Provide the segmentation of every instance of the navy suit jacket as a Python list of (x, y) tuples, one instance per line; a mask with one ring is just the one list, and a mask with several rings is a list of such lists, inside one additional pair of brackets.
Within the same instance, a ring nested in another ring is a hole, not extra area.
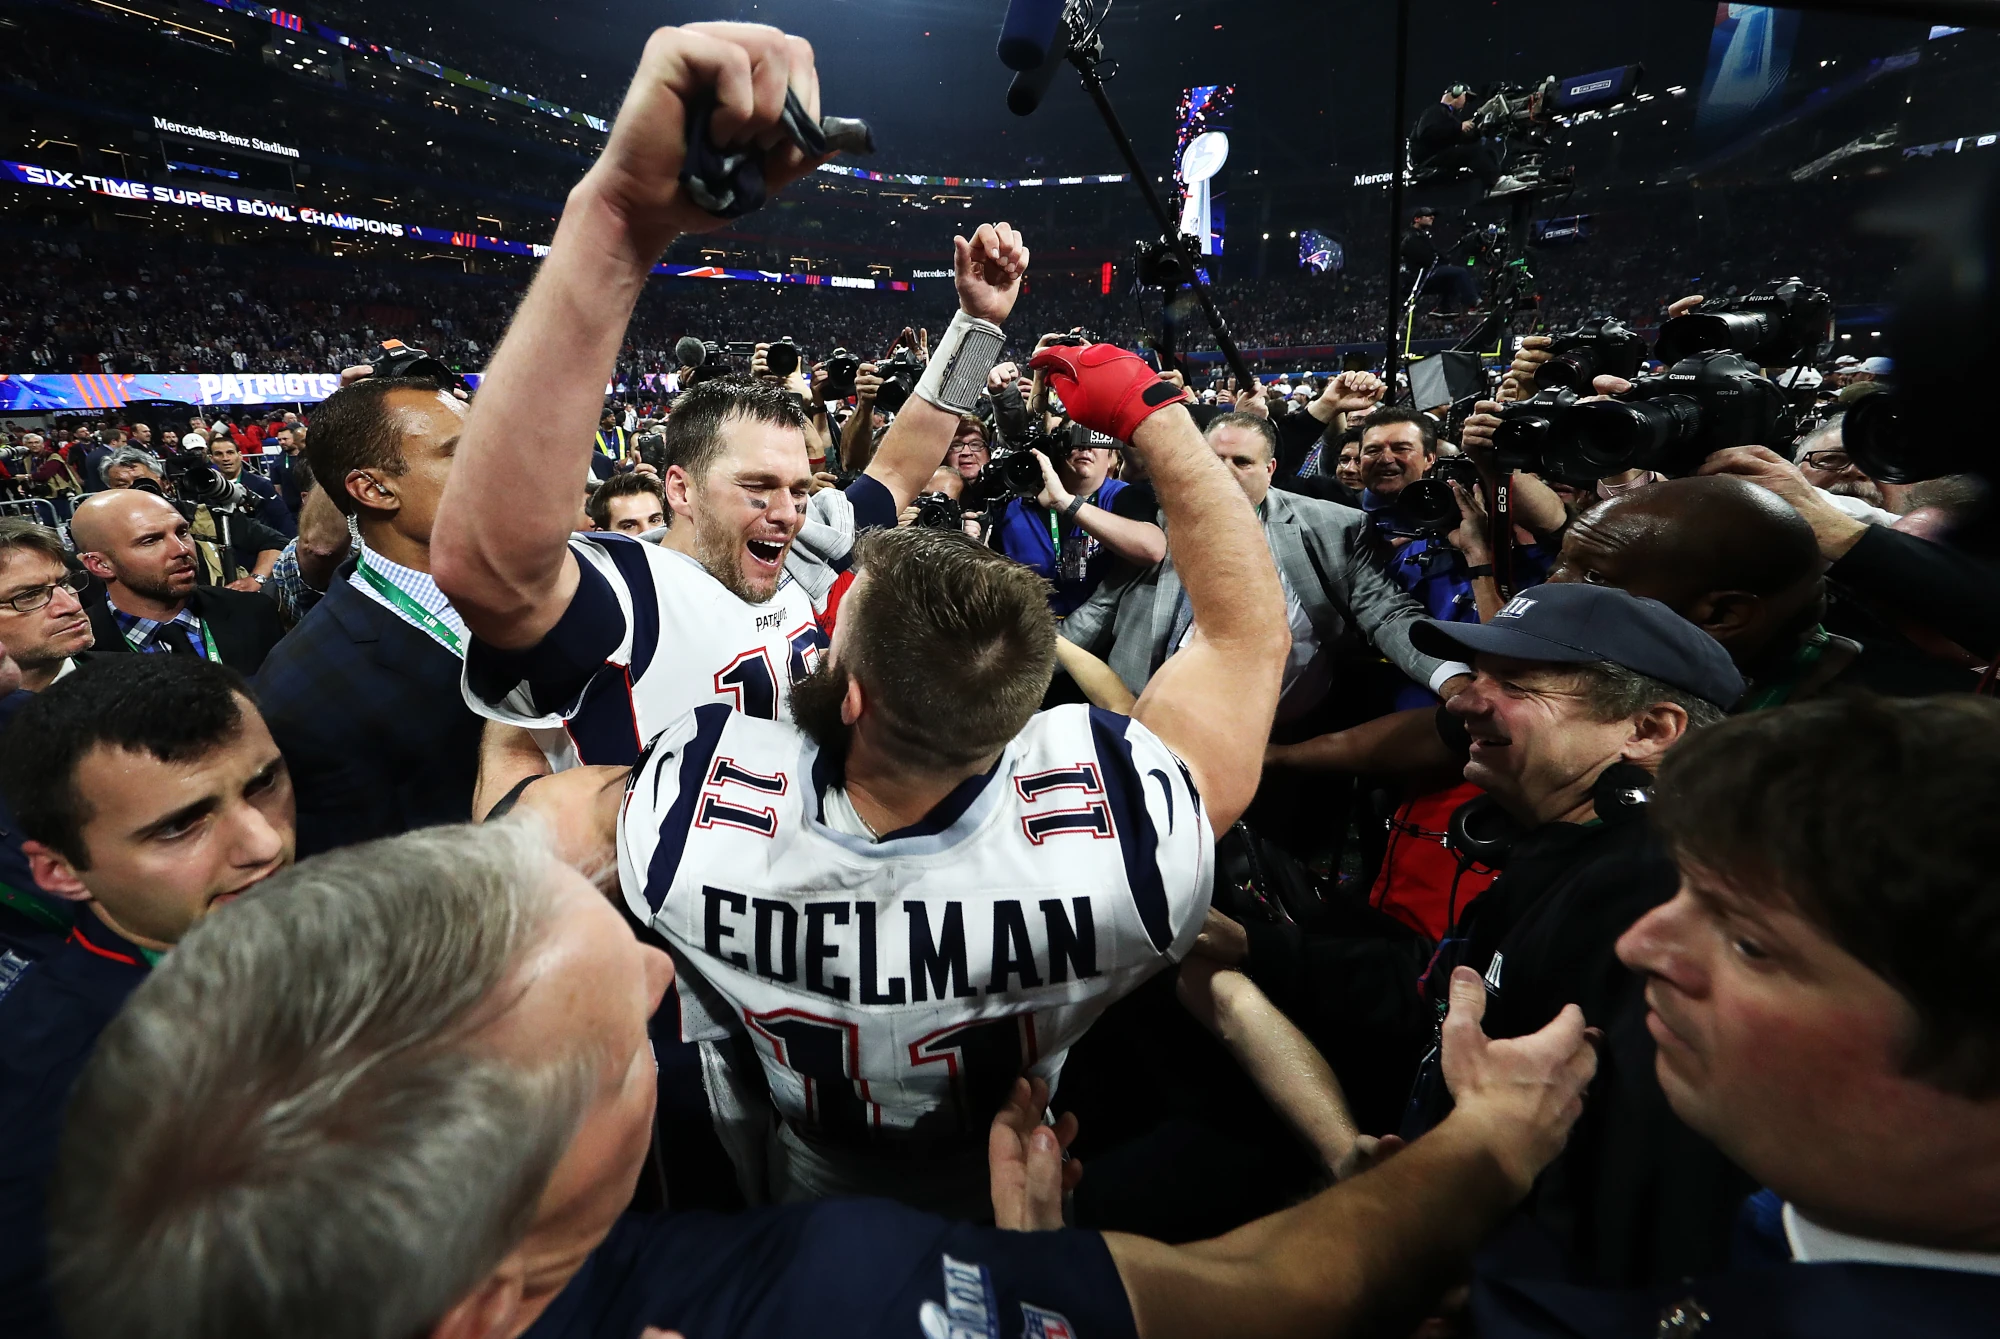
[(462, 661), (351, 584), (352, 561), (341, 568), (327, 595), (270, 654), (257, 678), (258, 704), (288, 764), (297, 796), (299, 857), (425, 826), (469, 821), (483, 721), (465, 705), (460, 688)]

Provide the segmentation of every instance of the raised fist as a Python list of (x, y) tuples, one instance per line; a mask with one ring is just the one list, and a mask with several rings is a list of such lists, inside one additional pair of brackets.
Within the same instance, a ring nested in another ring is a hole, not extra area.
[(687, 124), (694, 109), (712, 100), (709, 136), (719, 146), (752, 146), (761, 151), (766, 190), (774, 192), (817, 166), (797, 149), (780, 125), (788, 88), (795, 91), (810, 116), (819, 116), (819, 87), (812, 49), (807, 42), (770, 27), (737, 23), (705, 23), (656, 30), (648, 41), (604, 148), (583, 184), (603, 202), (631, 238), (632, 259), (650, 265), (677, 234), (711, 231), (726, 222), (695, 205), (679, 179), (686, 162)]

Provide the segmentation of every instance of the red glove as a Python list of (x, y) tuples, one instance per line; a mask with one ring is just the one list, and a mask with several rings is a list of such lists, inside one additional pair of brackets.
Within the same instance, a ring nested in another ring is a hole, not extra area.
[(1032, 370), (1046, 372), (1070, 419), (1120, 442), (1130, 442), (1139, 424), (1157, 410), (1191, 399), (1185, 390), (1174, 387), (1135, 355), (1111, 344), (1084, 346), (1052, 345), (1034, 356), (1029, 365)]

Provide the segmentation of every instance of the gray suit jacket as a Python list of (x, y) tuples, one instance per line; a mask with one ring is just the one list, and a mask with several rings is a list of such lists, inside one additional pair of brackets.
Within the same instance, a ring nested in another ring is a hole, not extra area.
[[(1412, 620), (1427, 616), (1425, 609), (1390, 577), (1372, 548), (1376, 542), (1364, 513), (1353, 508), (1272, 489), (1267, 495), (1264, 533), (1285, 584), (1300, 602), (1323, 647), (1332, 651), (1357, 628), (1383, 655), (1416, 682), (1427, 684), (1443, 662), (1416, 652), (1408, 637)], [(1183, 589), (1171, 553), (1160, 563), (1120, 581), (1106, 581), (1058, 626), (1065, 639), (1104, 658), (1131, 691), (1138, 693), (1166, 658)]]

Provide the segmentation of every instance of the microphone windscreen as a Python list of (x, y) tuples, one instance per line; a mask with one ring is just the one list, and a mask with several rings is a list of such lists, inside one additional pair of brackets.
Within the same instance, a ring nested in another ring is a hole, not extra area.
[(1028, 116), (1036, 110), (1051, 86), (1057, 72), (1064, 64), (1068, 47), (1068, 36), (1066, 32), (1058, 32), (1044, 61), (1034, 69), (1017, 72), (1010, 84), (1007, 94), (1008, 109), (1018, 116)]
[(1019, 71), (1031, 70), (1044, 63), (1056, 37), (1066, 0), (1010, 0), (998, 45), (998, 56), (1007, 67)]
[(704, 342), (691, 336), (684, 336), (675, 344), (675, 355), (679, 366), (694, 368), (702, 365), (705, 357)]

